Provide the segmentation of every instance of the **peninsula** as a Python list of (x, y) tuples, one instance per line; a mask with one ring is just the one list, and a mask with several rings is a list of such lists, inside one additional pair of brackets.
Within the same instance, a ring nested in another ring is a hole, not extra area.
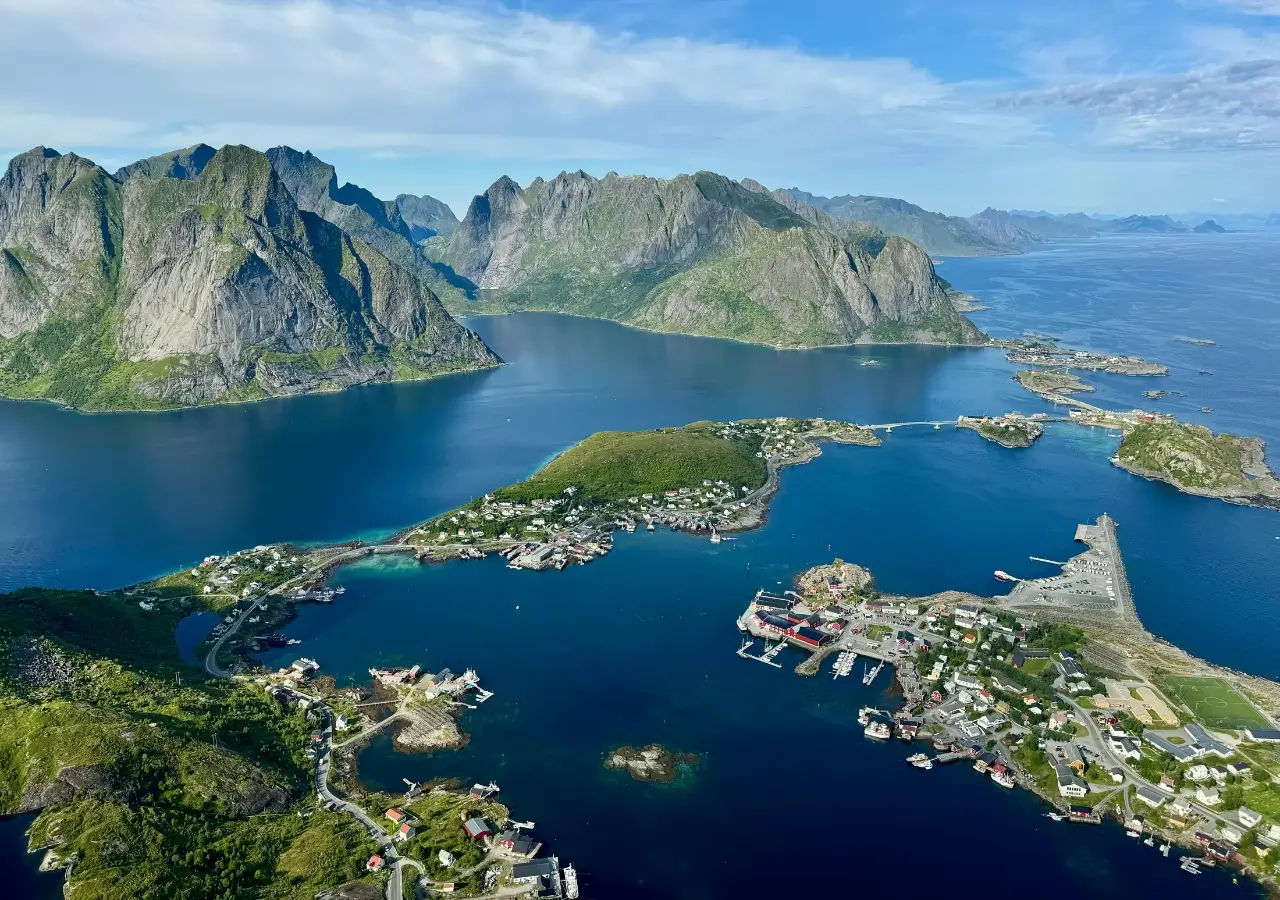
[[(914, 752), (906, 761), (923, 770), (964, 760), (1001, 788), (1025, 787), (1055, 806), (1054, 820), (1093, 823), (1111, 815), (1166, 855), (1175, 843), (1193, 853), (1182, 862), (1190, 872), (1219, 861), (1234, 864), (1276, 890), (1271, 854), (1280, 844), (1280, 808), (1277, 803), (1280, 684), (1208, 664), (1149, 634), (1139, 621), (1119, 549), (1115, 522), (1105, 515), (1076, 529), (1076, 538), (1088, 548), (1061, 565), (1061, 575), (1024, 580), (997, 570), (996, 578), (1015, 586), (1009, 595), (984, 598), (953, 591), (926, 597), (891, 596), (875, 592), (868, 570), (840, 561), (803, 572), (783, 597), (759, 590), (737, 622), (745, 637), (739, 656), (772, 664), (783, 647), (793, 647), (808, 655), (795, 672), (812, 676), (833, 655), (832, 678), (848, 676), (858, 656), (871, 662), (862, 681), (870, 685), (885, 665), (894, 666), (904, 700), (896, 712), (864, 707), (857, 720), (868, 738), (884, 742), (895, 736), (910, 744), (928, 737), (934, 752)], [(767, 649), (757, 655), (751, 648), (760, 639)]]

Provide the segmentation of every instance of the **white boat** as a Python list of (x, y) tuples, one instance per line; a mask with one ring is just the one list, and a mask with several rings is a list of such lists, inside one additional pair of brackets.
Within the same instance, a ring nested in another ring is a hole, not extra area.
[(920, 763), (930, 760), (926, 753), (916, 753), (906, 758), (907, 762), (917, 767)]
[(1001, 786), (1007, 788), (1012, 788), (1016, 785), (1013, 776), (1006, 770), (993, 770), (990, 774), (992, 781)]
[(1148, 837), (1142, 842), (1147, 846), (1154, 846), (1154, 840), (1152, 836), (1148, 834)]
[(1167, 859), (1171, 847), (1170, 843), (1161, 844), (1160, 851)]
[(869, 723), (864, 729), (864, 736), (874, 739), (881, 740), (888, 740), (892, 735), (892, 726), (888, 723), (881, 720), (877, 720)]
[(722, 539), (718, 532), (713, 527), (711, 532), (710, 539), (711, 543), (720, 543)]
[(572, 865), (566, 865), (563, 870), (563, 884), (565, 897), (569, 900), (576, 900), (579, 896), (579, 886), (576, 871)]
[(1066, 818), (1060, 814), (1051, 812), (1049, 813), (1045, 813), (1045, 816), (1056, 822), (1058, 821), (1062, 821)]

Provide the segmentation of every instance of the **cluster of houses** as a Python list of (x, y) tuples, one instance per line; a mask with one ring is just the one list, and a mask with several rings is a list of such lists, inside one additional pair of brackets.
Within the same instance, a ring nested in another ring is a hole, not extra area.
[(297, 555), (288, 555), (277, 548), (260, 545), (248, 550), (242, 550), (225, 557), (216, 555), (208, 556), (198, 565), (190, 570), (191, 578), (206, 580), (201, 590), (206, 594), (234, 593), (241, 597), (249, 597), (264, 587), (263, 581), (255, 580), (264, 578), (276, 583), (305, 571), (305, 564)]

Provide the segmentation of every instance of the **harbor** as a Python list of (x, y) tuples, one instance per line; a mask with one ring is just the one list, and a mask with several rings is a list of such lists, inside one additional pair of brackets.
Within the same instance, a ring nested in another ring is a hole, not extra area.
[[(864, 657), (862, 685), (870, 689), (885, 666), (892, 663), (902, 705), (895, 711), (863, 705), (856, 718), (869, 742), (931, 740), (934, 752), (916, 751), (905, 760), (922, 771), (963, 760), (1001, 789), (1024, 788), (1057, 808), (1052, 820), (1096, 825), (1111, 817), (1166, 855), (1175, 844), (1204, 855), (1182, 857), (1181, 870), (1194, 875), (1220, 861), (1244, 868), (1260, 865), (1280, 843), (1280, 825), (1243, 806), (1239, 813), (1220, 812), (1222, 788), (1236, 772), (1249, 784), (1252, 759), (1249, 731), (1243, 738), (1194, 723), (1177, 732), (1178, 718), (1151, 682), (1137, 677), (1133, 666), (1110, 643), (1167, 654), (1176, 650), (1151, 640), (1138, 621), (1116, 536), (1116, 523), (1104, 514), (1095, 523), (1079, 525), (1074, 538), (1088, 548), (1065, 562), (1031, 555), (1030, 562), (1060, 567), (1062, 575), (1024, 579), (996, 569), (994, 579), (1015, 586), (1006, 599), (944, 594), (933, 598), (885, 597), (874, 590), (868, 572), (841, 562), (809, 570), (797, 579), (798, 590), (757, 591), (736, 624), (748, 636), (738, 654), (744, 656), (752, 638), (765, 639), (770, 663), (784, 645), (810, 654), (794, 671), (805, 676), (817, 672), (816, 663), (834, 654), (832, 680), (849, 675), (858, 656)], [(1147, 747), (1167, 754), (1160, 783), (1155, 785)], [(1280, 743), (1280, 730), (1254, 709), (1265, 733)], [(1056, 650), (1039, 649), (1047, 635), (1073, 642)], [(1108, 671), (1127, 671), (1131, 680), (1120, 688), (1107, 677)], [(1254, 795), (1263, 798), (1269, 778), (1263, 775)], [(1176, 778), (1186, 778), (1195, 790), (1178, 791)], [(1212, 757), (1228, 763), (1211, 767), (1195, 761)], [(1085, 623), (1095, 639), (1087, 640), (1083, 629), (1063, 622)], [(1208, 682), (1219, 676), (1187, 676)]]

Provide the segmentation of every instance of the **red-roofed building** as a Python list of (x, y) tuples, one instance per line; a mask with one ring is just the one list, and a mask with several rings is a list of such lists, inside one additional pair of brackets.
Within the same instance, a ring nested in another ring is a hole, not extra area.
[(369, 858), (366, 864), (367, 871), (374, 873), (380, 872), (385, 867), (385, 860), (380, 856), (375, 854)]

